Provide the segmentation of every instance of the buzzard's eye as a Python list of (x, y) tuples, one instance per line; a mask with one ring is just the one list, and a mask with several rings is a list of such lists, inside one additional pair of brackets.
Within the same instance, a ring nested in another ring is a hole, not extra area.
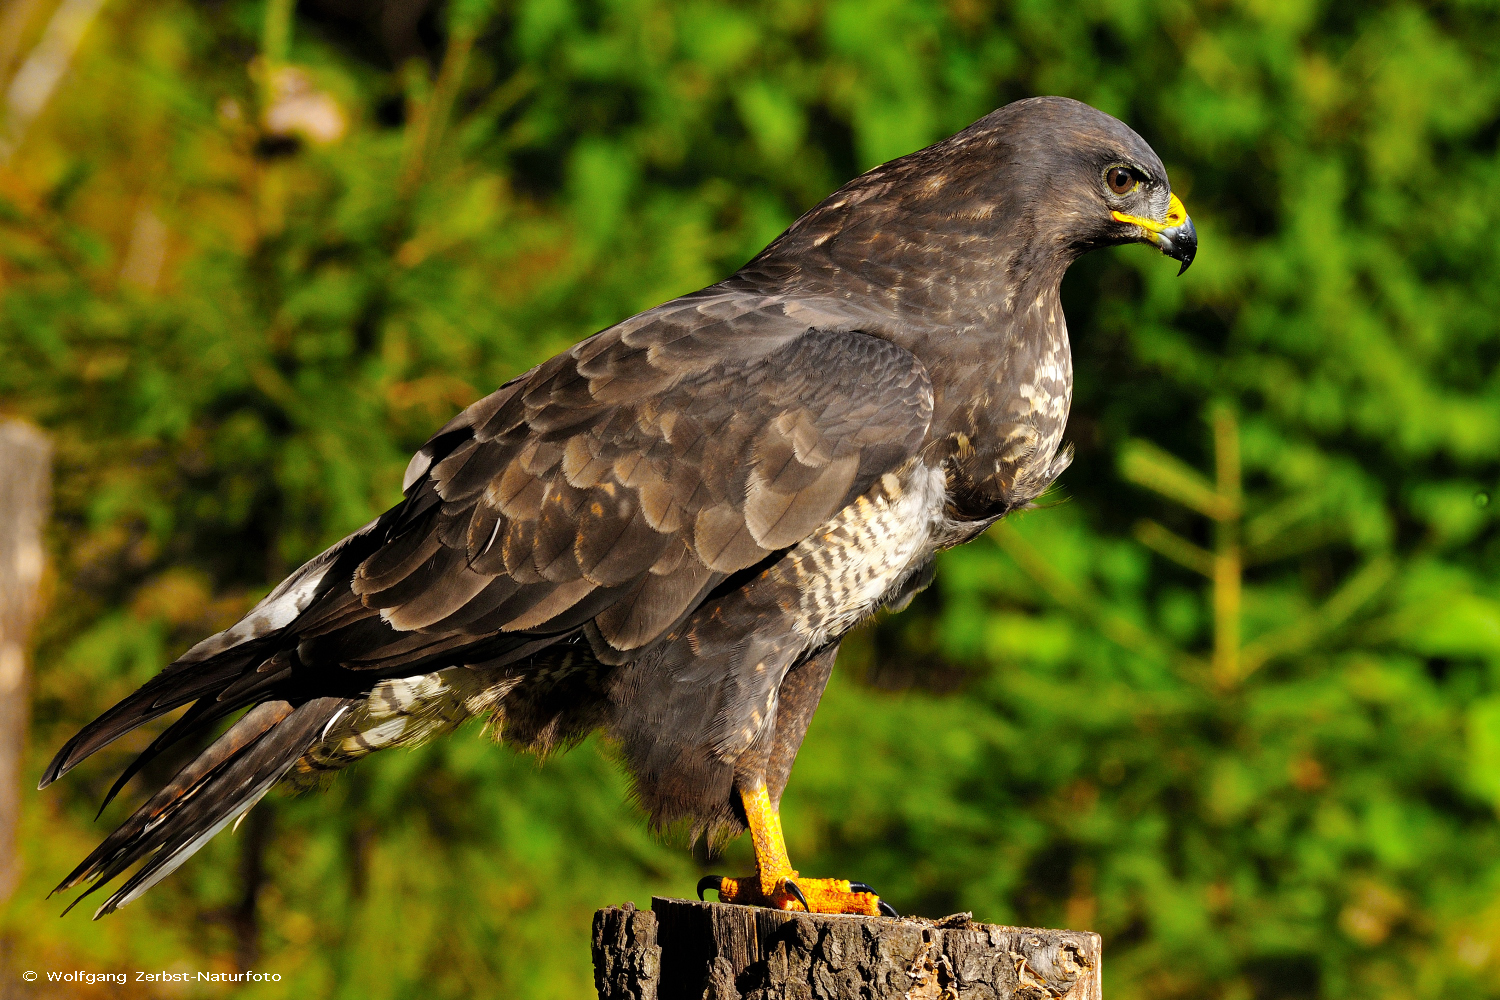
[(1138, 179), (1134, 172), (1125, 167), (1115, 167), (1108, 170), (1105, 176), (1106, 181), (1111, 191), (1118, 195), (1128, 194), (1138, 183)]

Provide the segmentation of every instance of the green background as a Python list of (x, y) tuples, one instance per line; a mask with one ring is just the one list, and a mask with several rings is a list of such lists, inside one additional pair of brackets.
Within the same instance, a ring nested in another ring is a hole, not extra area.
[[(41, 424), (58, 449), (47, 612), (37, 632), (30, 779), (67, 736), (204, 634), (230, 623), (288, 571), (395, 501), (407, 456), (457, 409), (589, 332), (729, 274), (806, 208), (859, 171), (947, 135), (1010, 99), (1067, 94), (1124, 119), (1155, 146), (1200, 230), (1202, 252), (1190, 273), (1140, 246), (1085, 257), (1063, 283), (1077, 366), (1073, 466), (1042, 508), (943, 558), (937, 584), (909, 609), (851, 637), (805, 745), (784, 804), (789, 846), (801, 871), (871, 881), (902, 911), (1098, 930), (1111, 1000), (1500, 997), (1500, 538), (1490, 497), (1500, 485), (1500, 9), (1488, 3), (1064, 0), (657, 2), (645, 0), (451, 0), (392, 42), (363, 3), (111, 0), (91, 26), (51, 100), (0, 167), (0, 411)], [(283, 975), (257, 997), (589, 997), (588, 925), (597, 906), (690, 891), (700, 872), (746, 869), (746, 843), (713, 863), (647, 833), (608, 747), (595, 740), (540, 767), (471, 729), (419, 750), (378, 755), (313, 796), (274, 797), (141, 901), (97, 924), (43, 896), (130, 804), (91, 814), (141, 732), (24, 803), (24, 877), (2, 920), (17, 969), (255, 969)], [(271, 136), (261, 124), (291, 66), (322, 137)], [(32, 0), (5, 75), (34, 54), (55, 4)]]

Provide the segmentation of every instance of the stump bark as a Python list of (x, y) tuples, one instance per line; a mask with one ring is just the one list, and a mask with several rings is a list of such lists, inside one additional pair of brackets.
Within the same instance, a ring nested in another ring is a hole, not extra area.
[(599, 910), (594, 918), (593, 949), (596, 988), (602, 1000), (946, 1000), (1102, 1000), (1100, 936), (1089, 932), (1005, 927), (972, 922), (968, 913), (937, 920), (808, 914), (656, 897), (649, 912), (637, 910), (633, 904)]

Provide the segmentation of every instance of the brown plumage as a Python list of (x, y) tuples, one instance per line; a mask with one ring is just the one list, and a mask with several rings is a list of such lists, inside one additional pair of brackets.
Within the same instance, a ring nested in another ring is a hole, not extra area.
[(475, 403), (438, 432), (410, 463), (401, 504), (297, 571), (237, 625), (202, 642), (73, 738), (48, 766), (43, 787), (121, 734), (183, 705), (190, 708), (115, 785), (184, 734), (249, 707), (250, 711), (135, 813), (62, 883), (101, 885), (143, 858), (147, 862), (98, 911), (133, 900), (284, 777), (306, 780), (380, 748), (417, 742), (475, 715), (492, 714), (504, 737), (545, 752), (601, 726), (619, 743), (652, 820), (733, 834), (747, 819), (735, 792), (763, 783), (778, 800), (842, 635), (862, 618), (926, 585), (934, 552), (969, 539), (1046, 489), (1068, 462), (1059, 449), (1071, 394), (1071, 362), (1057, 287), (1070, 261), (1094, 246), (1148, 240), (1187, 263), (1195, 245), (1190, 221), (1169, 219), (1167, 175), (1152, 150), (1123, 124), (1071, 100), (1045, 98), (1011, 104), (947, 140), (868, 172), (827, 198), (731, 278), (607, 328)]

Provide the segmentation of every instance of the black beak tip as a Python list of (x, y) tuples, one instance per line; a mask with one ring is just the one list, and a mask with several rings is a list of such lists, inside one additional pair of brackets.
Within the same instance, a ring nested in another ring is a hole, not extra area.
[(1195, 258), (1196, 252), (1196, 245), (1193, 245), (1184, 253), (1176, 258), (1182, 262), (1178, 273), (1179, 277), (1187, 271)]
[(1191, 219), (1186, 219), (1182, 224), (1160, 232), (1160, 246), (1163, 253), (1181, 262), (1179, 277), (1190, 267), (1196, 255), (1198, 240), (1195, 227)]

